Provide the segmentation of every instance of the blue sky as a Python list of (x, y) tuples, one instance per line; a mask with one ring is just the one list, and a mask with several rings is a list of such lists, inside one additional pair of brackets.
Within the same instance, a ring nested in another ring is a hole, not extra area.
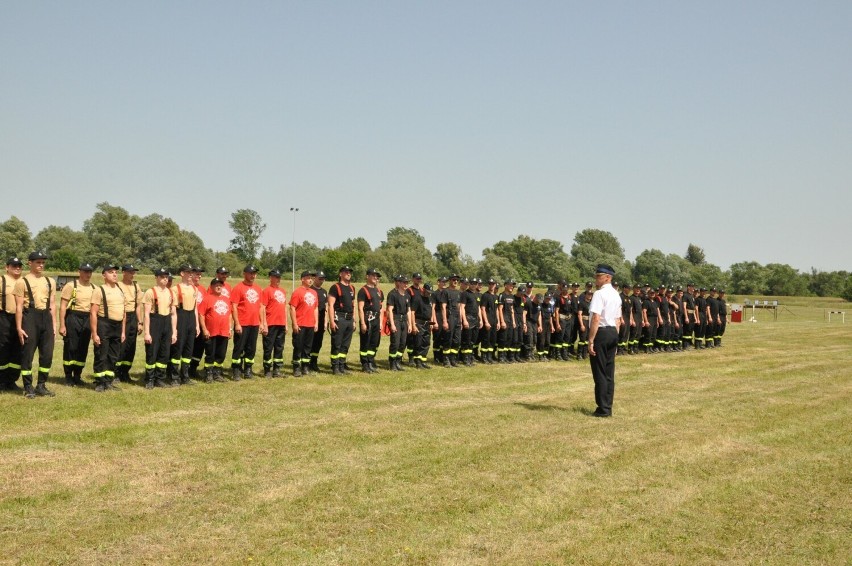
[(292, 206), (299, 207), (295, 238), (332, 246), (359, 235), (378, 245), (391, 226), (409, 226), (425, 236), (429, 247), (452, 240), (477, 259), (485, 246), (523, 234), (563, 241), (567, 252), (577, 231), (590, 227), (609, 230), (620, 239), (629, 260), (650, 247), (682, 255), (690, 242), (703, 247), (708, 260), (724, 268), (735, 262), (787, 263), (801, 270), (852, 270), (852, 190), (852, 3), (848, 2), (337, 2), (25, 2), (0, 3), (0, 184), (4, 194), (27, 195), (0, 215), (23, 218), (34, 233), (51, 223), (79, 228), (103, 200), (139, 215), (161, 213), (196, 233), (213, 249), (224, 249), (232, 235), (227, 224), (234, 209), (253, 208), (267, 221), (264, 245), (289, 244), (293, 233)]

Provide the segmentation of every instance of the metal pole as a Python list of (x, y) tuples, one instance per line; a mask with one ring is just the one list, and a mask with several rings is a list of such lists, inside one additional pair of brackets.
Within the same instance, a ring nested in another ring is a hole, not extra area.
[(296, 214), (299, 210), (299, 208), (291, 207), (290, 210), (293, 214), (293, 227), (292, 250), (292, 283), (291, 294), (295, 289), (296, 280), (295, 271), (296, 245), (295, 246), (296, 223)]

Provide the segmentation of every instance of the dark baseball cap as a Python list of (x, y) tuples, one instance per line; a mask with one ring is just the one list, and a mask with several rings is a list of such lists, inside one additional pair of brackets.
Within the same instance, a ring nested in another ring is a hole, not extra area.
[(164, 268), (161, 267), (152, 273), (156, 276), (154, 277), (166, 276), (166, 277), (170, 276), (170, 274), (168, 270)]
[(423, 285), (423, 289), (430, 292), (433, 290), (433, 287), (431, 283), (426, 283)]
[(449, 279), (445, 276), (440, 276), (438, 279), (439, 282), (447, 282), (448, 280)]
[(197, 266), (193, 266), (192, 271), (194, 273), (202, 273), (205, 271), (203, 267), (196, 265)]
[(91, 264), (86, 262), (87, 263), (83, 263), (79, 266), (78, 270), (81, 271), (93, 272), (94, 268)]
[(121, 271), (126, 272), (130, 271), (135, 272), (139, 270), (136, 268), (131, 264), (125, 264), (121, 266)]
[(34, 251), (29, 254), (28, 259), (29, 261), (40, 260), (45, 260), (49, 259), (46, 253), (42, 251)]
[(454, 279), (458, 280), (462, 279), (460, 275), (456, 273), (452, 273), (449, 277), (450, 280)]
[(412, 279), (422, 279), (422, 274), (418, 272), (416, 272), (412, 274)]
[(527, 288), (526, 284), (521, 284), (518, 288), (518, 292), (523, 293), (527, 292)]
[(219, 286), (223, 286), (224, 284), (222, 281), (216, 278), (215, 278), (211, 280), (210, 287)]
[(403, 274), (399, 274), (394, 277), (394, 281), (397, 282), (408, 282), (409, 278), (405, 275)]
[(243, 273), (256, 273), (258, 272), (258, 268), (254, 265), (252, 264), (251, 264), (244, 266)]
[(269, 270), (268, 276), (271, 277), (276, 277), (280, 278), (281, 277), (281, 273), (278, 269), (274, 269), (270, 271)]
[(344, 265), (339, 269), (339, 273), (346, 271), (351, 273), (353, 270), (350, 266), (346, 265)]
[(193, 268), (190, 263), (189, 265), (188, 263), (184, 263), (179, 267), (178, 271), (181, 272), (193, 272)]
[(316, 273), (316, 278), (320, 278), (325, 279), (326, 277), (326, 276), (323, 270), (317, 270)]
[(17, 267), (23, 266), (23, 262), (17, 257), (12, 257), (7, 260), (6, 265), (9, 266), (19, 266)]
[(316, 274), (316, 272), (312, 270), (306, 270), (301, 273), (300, 277), (302, 278), (307, 277), (314, 277)]
[(219, 274), (228, 274), (231, 272), (224, 266), (220, 266), (220, 267), (216, 269), (216, 273)]
[(515, 285), (516, 283), (516, 281), (515, 280), (510, 278), (511, 279), (507, 279), (504, 281), (504, 285)]
[(107, 264), (102, 267), (102, 273), (106, 273), (108, 271), (114, 270), (118, 271), (118, 266), (110, 263), (111, 264)]
[(374, 275), (380, 277), (381, 277), (381, 273), (376, 269), (374, 268), (370, 268), (366, 270), (366, 275)]

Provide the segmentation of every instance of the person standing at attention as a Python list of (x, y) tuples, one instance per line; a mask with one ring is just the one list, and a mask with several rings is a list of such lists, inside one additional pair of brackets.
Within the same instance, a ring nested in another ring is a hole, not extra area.
[(622, 323), (621, 312), (621, 299), (611, 284), (615, 269), (605, 264), (598, 264), (595, 275), (597, 290), (593, 296), (589, 307), (590, 317), (590, 325), (588, 338), (590, 361), (595, 387), (595, 399), (597, 407), (591, 416), (602, 417), (611, 417), (615, 380), (615, 356), (617, 348), (619, 330)]

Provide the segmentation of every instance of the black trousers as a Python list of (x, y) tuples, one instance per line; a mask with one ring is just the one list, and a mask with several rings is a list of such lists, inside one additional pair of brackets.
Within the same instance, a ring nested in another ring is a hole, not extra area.
[(643, 333), (643, 327), (641, 321), (637, 321), (634, 326), (630, 327), (630, 343), (631, 347), (636, 348), (640, 345), (640, 339)]
[(150, 344), (145, 343), (146, 365), (146, 381), (152, 382), (156, 379), (163, 380), (165, 376), (168, 363), (172, 336), (171, 315), (162, 315), (150, 313), (150, 326), (149, 331), (152, 340)]
[(466, 321), (468, 325), (468, 328), (461, 328), (460, 343), (460, 350), (461, 354), (473, 354), (473, 350), (475, 342), (475, 337), (477, 336), (479, 328), (479, 319), (475, 317), (466, 317)]
[(627, 348), (630, 344), (630, 328), (629, 323), (623, 323), (619, 331), (618, 342), (618, 348)]
[(283, 366), (284, 358), (283, 349), (286, 326), (282, 325), (273, 325), (268, 327), (268, 334), (262, 338), (263, 356), (263, 365), (265, 369), (271, 369), (273, 366), (279, 368)]
[(176, 369), (181, 367), (182, 364), (186, 364), (187, 368), (191, 361), (196, 336), (195, 315), (194, 311), (189, 311), (179, 308), (177, 311), (177, 340), (172, 349), (172, 353), (171, 362)]
[(121, 375), (128, 375), (135, 358), (139, 321), (135, 311), (126, 312), (125, 333), (125, 339), (121, 344), (119, 358), (116, 364), (116, 371)]
[(250, 369), (253, 365), (256, 352), (258, 332), (259, 332), (259, 326), (242, 326), (242, 332), (238, 333), (234, 332), (234, 343), (231, 360), (231, 366), (243, 369)]
[(74, 372), (80, 374), (85, 366), (91, 338), (90, 313), (67, 310), (65, 320), (66, 333), (63, 344), (63, 365), (66, 378), (70, 378)]
[(314, 334), (310, 357), (313, 363), (317, 362), (321, 350), (324, 342), (324, 338), (326, 331), (325, 327), (326, 315), (325, 309), (318, 312), (319, 322), (318, 329)]
[(648, 316), (649, 326), (645, 328), (645, 339), (644, 346), (647, 348), (651, 348), (656, 346), (658, 326), (658, 317), (652, 316)]
[(20, 374), (21, 366), (21, 355), (22, 349), (16, 329), (15, 315), (7, 312), (0, 312), (0, 385), (10, 385), (16, 382)]
[(298, 332), (292, 332), (293, 356), (292, 362), (294, 366), (301, 364), (306, 365), (310, 363), (310, 357), (314, 334), (314, 327), (300, 326)]
[(418, 332), (409, 334), (407, 340), (407, 347), (413, 359), (423, 362), (427, 362), (427, 357), (431, 340), (431, 327), (428, 320), (419, 320), (415, 319), (415, 325)]
[(227, 348), (229, 340), (228, 336), (212, 336), (205, 341), (205, 366), (209, 371), (209, 368), (222, 368), (227, 352)]
[(336, 363), (345, 363), (351, 344), (352, 337), (354, 332), (354, 325), (351, 316), (341, 312), (337, 312), (333, 315), (337, 327), (336, 331), (330, 332), (331, 344), (331, 361), (333, 366)]
[(367, 327), (366, 332), (360, 332), (360, 344), (359, 353), (361, 364), (374, 361), (380, 342), (381, 335), (380, 322), (380, 317), (377, 312), (375, 318), (366, 322)]
[(121, 321), (115, 321), (100, 316), (97, 321), (98, 336), (100, 339), (100, 345), (95, 344), (94, 349), (94, 376), (96, 380), (112, 380), (115, 376), (115, 368), (119, 356), (121, 344)]
[(397, 359), (402, 360), (409, 334), (408, 331), (408, 319), (404, 316), (394, 316), (394, 323), (396, 328), (396, 332), (392, 332), (390, 336), (389, 352), (388, 356), (389, 360)]
[(697, 325), (695, 329), (695, 338), (697, 343), (701, 346), (705, 346), (705, 337), (707, 329), (707, 319), (706, 315), (699, 314), (699, 320)]
[(508, 324), (506, 328), (501, 328), (497, 333), (498, 347), (497, 349), (499, 353), (505, 353), (507, 354), (512, 351), (514, 337), (516, 328)]
[(544, 356), (549, 356), (550, 354), (552, 330), (551, 329), (550, 321), (546, 319), (542, 321), (542, 326), (538, 329), (536, 346), (538, 354)]
[(23, 313), (22, 326), (28, 337), (22, 347), (21, 358), (21, 374), (25, 388), (32, 388), (33, 374), (32, 363), (37, 348), (39, 353), (37, 376), (37, 384), (46, 384), (52, 362), (55, 340), (53, 320), (50, 311), (30, 308)]
[(615, 380), (615, 356), (617, 348), (618, 336), (615, 327), (599, 327), (594, 342), (595, 356), (590, 356), (590, 362), (594, 383), (595, 400), (597, 407), (597, 412), (606, 415), (611, 415), (614, 396)]
[(497, 346), (497, 329), (496, 331), (497, 320), (495, 316), (493, 319), (489, 318), (488, 321), (490, 325), (490, 328), (483, 326), (479, 334), (480, 343), (481, 347), (480, 348), (483, 353), (491, 352), (492, 353), (496, 352)]
[(461, 346), (461, 337), (462, 325), (457, 313), (449, 313), (447, 318), (448, 326), (447, 330), (441, 328), (441, 341), (442, 349), (445, 354), (458, 354)]
[(682, 339), (690, 343), (694, 344), (693, 336), (695, 329), (695, 321), (691, 317), (687, 316), (684, 321), (682, 328), (683, 328), (683, 332)]

